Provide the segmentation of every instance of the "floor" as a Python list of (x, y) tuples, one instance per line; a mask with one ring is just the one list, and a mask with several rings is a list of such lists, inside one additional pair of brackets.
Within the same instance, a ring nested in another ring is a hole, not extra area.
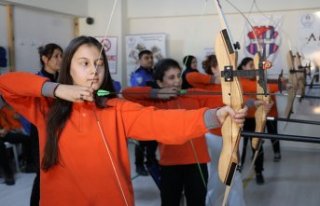
[[(273, 162), (273, 154), (270, 143), (265, 142), (265, 170), (264, 172), (266, 183), (261, 186), (256, 185), (254, 179), (250, 182), (245, 189), (245, 198), (248, 206), (288, 206), (286, 205), (295, 206), (303, 205), (314, 206), (318, 206), (320, 201), (319, 183), (320, 181), (320, 151), (319, 147), (313, 149), (308, 149), (290, 144), (282, 143), (282, 160), (279, 162)], [(0, 206), (28, 206), (30, 193), (34, 174), (20, 173), (16, 175), (16, 184), (13, 186), (7, 186), (1, 182), (4, 180), (0, 178)], [(135, 177), (133, 181), (136, 203), (137, 206), (160, 206), (159, 191), (150, 176), (144, 177)], [(130, 151), (133, 151), (133, 145), (130, 145)], [(242, 173), (246, 175), (246, 168)], [(134, 170), (132, 176), (136, 176)], [(246, 166), (248, 169), (249, 160)]]

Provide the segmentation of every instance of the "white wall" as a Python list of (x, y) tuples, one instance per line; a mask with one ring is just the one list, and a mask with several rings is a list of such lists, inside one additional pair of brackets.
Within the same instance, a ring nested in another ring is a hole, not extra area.
[[(159, 17), (164, 17), (189, 16), (207, 14), (218, 14), (213, 0), (170, 0), (127, 0), (128, 8), (128, 17), (131, 18)], [(258, 7), (264, 11), (281, 11), (311, 9), (319, 8), (320, 4), (320, 1), (316, 0), (256, 0)], [(253, 1), (251, 0), (228, 0), (233, 4), (242, 12), (246, 12), (250, 11), (250, 8)], [(222, 6), (225, 13), (238, 13), (235, 9), (230, 6), (225, 0), (220, 0)], [(205, 4), (207, 4), (207, 10), (203, 11)]]
[(88, 9), (88, 16), (89, 16), (94, 18), (94, 25), (89, 25), (85, 23), (85, 19), (81, 19), (80, 24), (80, 35), (101, 36), (114, 36), (118, 37), (118, 55), (117, 70), (117, 74), (112, 74), (113, 78), (121, 82), (125, 82), (126, 73), (123, 67), (123, 56), (124, 58), (123, 51), (124, 53), (123, 46), (123, 38), (125, 34), (123, 28), (126, 24), (126, 20), (123, 20), (123, 14), (126, 13), (122, 11), (125, 6), (121, 0), (118, 0), (116, 5), (110, 26), (110, 29), (106, 32), (107, 26), (110, 19), (113, 8), (114, 1), (96, 0), (89, 0)]
[(26, 7), (36, 8), (40, 9), (53, 11), (66, 14), (85, 17), (87, 16), (87, 10), (88, 0), (0, 0), (0, 3), (8, 3), (14, 5), (18, 5)]
[(63, 48), (67, 46), (70, 41), (73, 37), (73, 18), (69, 16), (55, 13), (42, 11), (26, 8), (18, 7), (14, 7), (14, 21), (15, 43), (15, 49), (16, 71), (28, 71), (35, 72), (40, 70), (40, 63), (38, 51), (38, 47), (50, 43), (55, 43), (59, 45)]

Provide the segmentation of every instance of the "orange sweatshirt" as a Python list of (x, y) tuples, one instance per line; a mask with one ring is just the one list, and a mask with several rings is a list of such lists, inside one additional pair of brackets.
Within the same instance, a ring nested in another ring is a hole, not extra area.
[(214, 92), (221, 92), (221, 85), (219, 84), (215, 84), (211, 82), (212, 79), (212, 75), (203, 74), (198, 72), (191, 72), (186, 75), (186, 78), (189, 84), (193, 86), (192, 87), (206, 90)]
[[(271, 95), (271, 98), (274, 104), (269, 113), (268, 116), (274, 117), (278, 117), (277, 105), (276, 101), (276, 97), (275, 95)], [(279, 91), (278, 84), (276, 83), (268, 83), (269, 92), (271, 93), (275, 93)]]
[[(197, 88), (207, 90), (213, 92), (221, 92), (221, 84), (214, 84), (211, 82), (212, 76), (213, 75), (202, 74), (198, 72), (194, 72), (187, 74), (187, 76), (186, 77), (189, 83), (190, 84), (195, 88)], [(252, 99), (252, 96), (244, 95), (243, 97), (243, 101), (246, 102), (247, 100)], [(249, 112), (250, 114), (250, 110), (255, 111), (254, 108), (249, 108)], [(242, 88), (243, 91), (248, 88)], [(251, 90), (249, 86), (248, 92)], [(257, 91), (250, 91), (255, 93)]]
[[(188, 73), (186, 76), (187, 82), (195, 88), (205, 89), (210, 91), (217, 92), (221, 91), (221, 87), (219, 84), (215, 84), (211, 83), (212, 75), (208, 75), (199, 73), (198, 72), (194, 72), (192, 73)], [(241, 78), (240, 80), (243, 92), (250, 93), (256, 93), (256, 80), (252, 80), (244, 78)], [(271, 110), (268, 115), (268, 116), (277, 117), (278, 115), (276, 104), (276, 99), (274, 95), (272, 95), (271, 98), (274, 103), (274, 104)], [(279, 91), (278, 86), (276, 83), (268, 83), (269, 91), (270, 93), (274, 93)], [(253, 107), (249, 108), (248, 115), (248, 117), (254, 118), (255, 108)], [(255, 95), (250, 96), (246, 95), (244, 95), (244, 101), (245, 101), (251, 98), (255, 98)]]
[[(131, 101), (137, 102), (143, 105), (148, 106), (152, 105), (158, 108), (165, 109), (186, 109), (190, 110), (199, 108), (206, 107), (214, 108), (223, 106), (221, 96), (200, 95), (202, 96), (190, 95), (182, 95), (172, 99), (168, 100), (151, 99), (150, 95), (151, 91), (151, 87), (133, 87), (127, 88), (123, 91), (123, 97)], [(194, 136), (195, 138), (185, 144), (179, 145), (159, 144), (160, 158), (160, 165), (179, 165), (192, 164), (197, 163), (197, 158), (200, 163), (206, 163), (210, 161), (208, 153), (206, 141), (203, 134), (200, 136)], [(204, 92), (204, 90), (188, 89), (187, 91), (191, 93)], [(217, 129), (211, 132), (221, 136), (221, 132), (220, 129)], [(190, 128), (190, 124), (186, 124), (182, 130)]]
[[(205, 108), (197, 110), (173, 110), (165, 111), (156, 109), (152, 107), (143, 107), (138, 104), (115, 98), (110, 100), (106, 103), (108, 107), (104, 109), (99, 109), (92, 103), (74, 103), (71, 115), (61, 134), (59, 142), (59, 153), (60, 163), (46, 172), (41, 170), (40, 201), (40, 206), (86, 206), (91, 205), (98, 206), (113, 205), (117, 206), (126, 205), (115, 177), (114, 171), (95, 118), (94, 111), (99, 119), (112, 156), (125, 198), (130, 206), (134, 205), (133, 192), (130, 176), (130, 164), (128, 156), (127, 137), (132, 137), (139, 140), (154, 140), (166, 144), (182, 144), (194, 137), (201, 136), (207, 131), (204, 121)], [(47, 79), (28, 73), (11, 73), (0, 76), (0, 92), (8, 104), (38, 127), (39, 136), (40, 156), (42, 160), (46, 134), (46, 115), (51, 103), (51, 99), (42, 96), (41, 91), (43, 85)]]

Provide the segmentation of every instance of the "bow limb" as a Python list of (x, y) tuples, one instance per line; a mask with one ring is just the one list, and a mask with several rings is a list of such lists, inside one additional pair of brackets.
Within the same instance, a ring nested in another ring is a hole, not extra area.
[[(224, 122), (221, 129), (223, 140), (223, 145), (222, 150), (219, 161), (218, 170), (219, 176), (221, 181), (227, 185), (231, 185), (232, 178), (239, 160), (238, 151), (239, 142), (240, 136), (240, 127), (234, 122), (229, 115)], [(224, 68), (236, 69), (237, 56), (237, 52), (235, 51), (224, 21), (223, 30), (219, 34), (216, 40), (215, 48), (217, 59), (219, 63), (220, 67), (220, 71), (224, 71)], [(241, 109), (243, 104), (242, 89), (237, 77), (233, 77), (233, 81), (228, 81), (224, 78), (220, 76), (221, 80), (222, 98), (224, 104), (230, 106), (232, 109), (237, 110)], [(215, 2), (219, 5), (218, 1)], [(221, 12), (220, 8), (219, 10)]]
[[(241, 109), (243, 105), (242, 89), (237, 77), (233, 73), (237, 67), (237, 53), (235, 50), (236, 44), (233, 44), (231, 34), (228, 29), (227, 25), (219, 0), (216, 0), (215, 2), (220, 19), (222, 29), (216, 38), (215, 49), (220, 71), (225, 74), (220, 76), (221, 81), (222, 99), (224, 104), (230, 106), (232, 109), (237, 110)], [(239, 160), (239, 152), (238, 154), (241, 129), (229, 115), (222, 124), (221, 131), (223, 140), (222, 149), (219, 159), (218, 168), (218, 174), (221, 181), (227, 185), (223, 201), (223, 206), (227, 204), (228, 197), (231, 187), (232, 182)], [(227, 76), (231, 73), (231, 77)]]
[[(240, 129), (235, 127), (230, 120), (222, 127), (223, 141), (223, 148), (219, 162), (219, 174), (220, 178), (225, 184), (230, 185), (229, 180), (231, 174), (232, 176), (234, 171), (229, 170), (234, 165), (238, 164), (238, 154), (239, 140), (240, 136), (234, 137)], [(216, 44), (216, 49), (217, 57), (218, 61), (221, 66), (232, 65), (232, 69), (236, 71), (237, 53), (231, 50), (232, 48), (232, 40), (224, 35), (229, 32), (224, 19), (225, 18), (221, 18), (224, 23), (223, 25), (225, 29), (218, 38)], [(233, 82), (226, 82), (225, 79), (221, 79), (222, 90), (223, 96), (223, 102), (228, 105), (235, 109), (241, 108), (243, 101), (242, 94), (242, 90), (237, 78), (233, 77)], [(257, 81), (257, 94), (265, 94), (264, 96), (257, 95), (257, 98), (264, 100), (269, 97), (265, 95), (268, 93), (266, 86), (266, 76), (265, 72), (262, 67), (262, 62), (260, 56), (263, 52), (262, 47), (258, 40), (258, 36), (254, 27), (253, 26), (242, 12), (237, 9), (231, 2), (227, 1), (233, 7), (240, 12), (240, 13), (246, 20), (249, 24), (257, 41), (256, 40), (257, 47), (259, 51), (255, 57), (256, 69), (259, 70), (259, 74), (256, 75)], [(265, 111), (263, 105), (256, 111), (256, 118), (258, 119), (257, 130), (261, 130), (264, 129), (266, 118)], [(259, 144), (260, 140), (254, 137), (255, 147), (256, 149)], [(226, 153), (231, 150), (231, 154), (223, 154)], [(227, 156), (230, 160), (226, 165), (227, 160)], [(224, 17), (221, 10), (220, 16)], [(231, 137), (231, 141), (225, 138)], [(217, 7), (219, 12), (220, 8), (217, 6)], [(231, 135), (229, 132), (231, 127)], [(224, 69), (222, 66), (220, 69)], [(237, 96), (237, 99), (233, 98)], [(217, 0), (217, 5), (219, 4)]]

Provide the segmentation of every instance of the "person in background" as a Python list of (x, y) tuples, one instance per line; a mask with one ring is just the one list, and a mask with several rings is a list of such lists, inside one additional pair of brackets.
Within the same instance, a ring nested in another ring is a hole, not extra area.
[[(153, 79), (153, 68), (154, 64), (153, 57), (153, 53), (149, 50), (143, 50), (138, 54), (140, 66), (131, 74), (130, 81), (132, 87), (141, 86), (151, 86)], [(158, 164), (158, 160), (156, 159), (157, 141), (138, 141), (138, 144), (135, 145), (135, 160), (136, 170), (137, 174), (144, 176), (149, 175), (145, 166), (145, 158), (146, 160), (146, 165), (148, 169), (151, 165)]]
[(139, 67), (131, 74), (130, 79), (131, 86), (135, 87), (138, 86), (145, 86), (149, 85), (149, 83), (153, 81), (153, 68), (154, 64), (153, 57), (153, 53), (149, 50), (143, 50), (138, 54), (139, 62)]
[(219, 66), (217, 60), (216, 55), (213, 54), (206, 57), (206, 59), (202, 62), (202, 66), (205, 72), (205, 74), (198, 72), (191, 72), (187, 73), (185, 77), (188, 82), (192, 88), (197, 88), (206, 90), (214, 92), (221, 92), (220, 73)]
[[(41, 66), (41, 70), (36, 74), (38, 75), (47, 78), (52, 82), (56, 82), (58, 78), (59, 71), (61, 67), (62, 58), (63, 50), (60, 46), (54, 43), (50, 43), (40, 47), (39, 46), (38, 50)], [(30, 201), (30, 206), (38, 206), (40, 197), (40, 168), (39, 163), (40, 159), (39, 154), (39, 144), (38, 133), (37, 128), (33, 125), (31, 125), (31, 129), (32, 145), (34, 153), (33, 155), (35, 164), (36, 176), (34, 180)]]
[[(260, 148), (259, 149), (259, 154), (257, 157), (256, 161), (254, 162), (255, 168), (256, 177), (256, 181), (258, 185), (264, 184), (264, 178), (262, 173), (264, 169), (263, 167), (264, 157), (263, 145), (261, 144)], [(254, 132), (255, 130), (255, 117), (254, 115), (255, 111), (253, 108), (251, 111), (250, 109), (248, 116), (246, 117), (245, 124), (243, 130), (246, 131)], [(245, 57), (238, 66), (238, 70), (253, 70), (254, 68), (254, 63), (252, 58), (250, 57)], [(246, 156), (246, 150), (248, 142), (249, 140), (251, 144), (251, 138), (245, 138), (243, 144), (242, 154), (241, 159), (241, 168), (243, 168)], [(252, 81), (253, 84), (255, 84), (255, 78), (250, 79), (246, 78), (242, 78), (245, 80)], [(252, 147), (252, 153), (254, 154), (255, 151)]]
[(36, 74), (50, 79), (50, 81), (55, 82), (57, 81), (60, 68), (61, 68), (62, 57), (63, 53), (63, 49), (58, 45), (54, 43), (50, 43), (46, 45), (39, 47), (38, 50), (40, 58), (41, 66), (41, 70)]
[[(274, 162), (278, 162), (281, 160), (281, 156), (280, 141), (275, 139), (272, 139), (271, 141), (274, 154), (274, 158), (273, 160)], [(271, 120), (267, 119), (266, 124), (266, 126), (268, 133), (273, 134), (278, 134), (278, 127), (277, 120)], [(271, 98), (274, 103), (274, 104), (268, 116), (277, 118), (278, 117), (278, 113), (276, 101), (276, 97), (275, 95), (271, 95)], [(269, 81), (268, 84), (270, 88), (274, 88), (273, 92), (275, 92), (279, 90), (277, 81)]]
[[(263, 174), (264, 166), (264, 155), (263, 144), (261, 144), (255, 163), (254, 161), (256, 177), (256, 183), (261, 186), (265, 182)], [(246, 131), (254, 132), (256, 123), (255, 122), (255, 110), (250, 109), (248, 112), (243, 130)], [(247, 78), (241, 78), (241, 82), (244, 92), (256, 92), (256, 78), (249, 79)], [(251, 57), (245, 57), (238, 66), (238, 70), (251, 70), (255, 69), (254, 62)], [(251, 139), (245, 138), (243, 145), (243, 149), (241, 159), (241, 167), (243, 168), (246, 156), (246, 150), (249, 139), (251, 144)], [(268, 88), (270, 93), (274, 93), (279, 91), (278, 84), (272, 84), (268, 83)], [(272, 101), (272, 109), (268, 115), (273, 116), (277, 115), (276, 106), (274, 97), (271, 97)], [(273, 124), (276, 122), (267, 121), (266, 126), (270, 131), (268, 132), (276, 132), (276, 126)], [(274, 151), (279, 151), (280, 153), (280, 148), (279, 141), (275, 140), (271, 140)], [(253, 155), (256, 151), (252, 148)], [(276, 160), (278, 160), (279, 156), (277, 156)], [(251, 91), (251, 89), (255, 89)]]
[[(205, 205), (208, 175), (207, 164), (210, 160), (205, 139), (199, 136), (181, 145), (177, 145), (159, 144), (160, 158), (160, 177), (161, 205), (164, 206), (179, 205), (183, 192), (187, 201), (187, 205)], [(147, 87), (136, 87), (126, 88), (123, 92), (124, 98), (146, 106), (153, 106), (160, 109), (186, 109), (190, 110), (205, 107), (213, 108), (223, 106), (221, 96), (205, 95), (191, 95), (194, 94), (204, 92), (200, 89), (187, 89), (185, 94), (179, 94), (181, 87), (181, 68), (176, 60), (170, 59), (162, 59), (156, 64), (154, 73), (155, 85), (153, 88)], [(220, 131), (211, 131), (216, 134), (221, 135)], [(185, 125), (185, 130), (188, 130), (190, 125)], [(140, 93), (143, 95), (135, 95), (135, 93)]]
[(188, 55), (183, 58), (183, 64), (185, 65), (185, 69), (182, 74), (182, 89), (187, 89), (192, 87), (186, 78), (187, 74), (193, 72), (198, 72), (197, 67), (197, 61), (196, 57), (195, 57), (191, 55)]
[(14, 174), (10, 164), (9, 158), (7, 157), (5, 143), (6, 142), (13, 144), (17, 144), (21, 143), (23, 150), (22, 157), (26, 164), (30, 164), (30, 138), (23, 129), (23, 127), (20, 121), (20, 117), (9, 105), (5, 104), (0, 104), (0, 128), (1, 126), (0, 133), (0, 165), (3, 169), (4, 173), (5, 184), (10, 185), (14, 185), (15, 181)]

